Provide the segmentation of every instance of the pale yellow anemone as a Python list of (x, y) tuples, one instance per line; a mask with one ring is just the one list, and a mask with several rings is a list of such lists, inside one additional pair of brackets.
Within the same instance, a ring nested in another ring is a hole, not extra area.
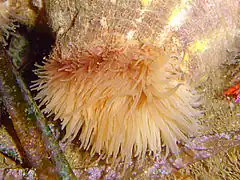
[(39, 78), (33, 87), (39, 92), (35, 98), (41, 102), (40, 106), (43, 107), (43, 112), (50, 115), (54, 114), (56, 119), (62, 119), (62, 128), (66, 128), (66, 132), (65, 139), (71, 140), (78, 138), (83, 149), (90, 150), (92, 155), (96, 153), (107, 159), (111, 158), (115, 159), (120, 157), (120, 159), (129, 162), (133, 156), (141, 158), (145, 156), (147, 151), (154, 155), (159, 152), (165, 147), (173, 153), (178, 153), (179, 149), (176, 142), (181, 140), (185, 142), (188, 140), (188, 135), (197, 132), (198, 127), (197, 122), (197, 118), (201, 112), (192, 107), (198, 96), (193, 94), (188, 86), (180, 77), (181, 73), (178, 70), (178, 66), (176, 62), (170, 60), (169, 56), (160, 48), (145, 43), (132, 40), (128, 41), (123, 38), (116, 37), (114, 41), (106, 42), (104, 40), (91, 42), (86, 48), (76, 49), (72, 50), (72, 54), (66, 58), (61, 58), (56, 48), (48, 60), (42, 66), (38, 66), (36, 73)]
[(9, 37), (10, 33), (11, 32), (15, 30), (15, 25), (13, 23), (14, 21), (11, 16), (11, 13), (8, 7), (9, 5), (8, 6), (8, 1), (4, 1), (6, 2), (0, 2), (0, 39), (3, 43), (5, 46), (6, 44), (5, 38), (6, 39)]

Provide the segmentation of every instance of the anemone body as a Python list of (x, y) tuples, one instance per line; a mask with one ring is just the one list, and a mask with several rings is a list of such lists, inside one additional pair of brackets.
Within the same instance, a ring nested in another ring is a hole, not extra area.
[(169, 57), (163, 49), (151, 45), (145, 42), (131, 41), (117, 37), (114, 42), (107, 43), (94, 41), (85, 48), (74, 49), (70, 56), (63, 58), (58, 54), (57, 47), (43, 66), (38, 66), (36, 73), (39, 78), (35, 83), (34, 88), (39, 91), (35, 99), (41, 101), (40, 106), (43, 107), (43, 112), (50, 115), (54, 114), (56, 119), (62, 119), (62, 128), (66, 128), (65, 139), (70, 141), (77, 137), (85, 150), (90, 150), (92, 154), (98, 153), (104, 158), (115, 158), (119, 157), (123, 160), (129, 161), (133, 156), (143, 158), (148, 151), (154, 154), (161, 151), (163, 146), (174, 153), (178, 153), (177, 140), (187, 141), (187, 136), (197, 131), (198, 127), (196, 119), (200, 112), (191, 106), (195, 101), (195, 96), (191, 91), (189, 87), (180, 77), (181, 73), (177, 71), (177, 63), (171, 62)]

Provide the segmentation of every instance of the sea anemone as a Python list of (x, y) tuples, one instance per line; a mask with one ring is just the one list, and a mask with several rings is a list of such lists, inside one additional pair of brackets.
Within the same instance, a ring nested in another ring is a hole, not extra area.
[(20, 0), (17, 1), (13, 0), (1, 0), (0, 3), (0, 39), (3, 43), (3, 45), (7, 45), (7, 41), (6, 41), (9, 37), (11, 35), (18, 36), (15, 32), (16, 28), (19, 27), (18, 23), (26, 25), (30, 27), (34, 25), (37, 17), (36, 13), (31, 6), (31, 5), (30, 1)]
[(198, 98), (181, 77), (181, 73), (178, 68), (178, 63), (174, 60), (161, 48), (152, 45), (146, 41), (129, 40), (124, 37), (117, 35), (109, 41), (107, 38), (102, 38), (89, 43), (82, 48), (72, 48), (70, 55), (63, 58), (60, 54), (56, 46), (50, 57), (45, 61), (43, 65), (37, 65), (36, 75), (40, 78), (34, 82), (32, 89), (39, 91), (34, 100), (39, 100), (43, 112), (49, 115), (54, 115), (56, 119), (61, 119), (62, 123), (62, 129), (66, 128), (65, 140), (71, 140), (78, 138), (83, 149), (90, 150), (91, 155), (98, 154), (104, 159), (120, 159), (126, 162), (130, 161), (132, 157), (137, 157), (142, 159), (147, 153), (154, 155), (162, 151), (163, 146), (166, 152), (179, 153), (178, 141), (188, 142), (188, 135), (195, 133), (198, 129), (197, 118), (201, 113), (193, 107)]
[(15, 31), (16, 26), (14, 25), (14, 21), (15, 21), (12, 17), (13, 13), (11, 9), (10, 10), (8, 1), (3, 1), (5, 2), (0, 2), (0, 38), (4, 45), (6, 45), (6, 38), (7, 40), (11, 32)]

